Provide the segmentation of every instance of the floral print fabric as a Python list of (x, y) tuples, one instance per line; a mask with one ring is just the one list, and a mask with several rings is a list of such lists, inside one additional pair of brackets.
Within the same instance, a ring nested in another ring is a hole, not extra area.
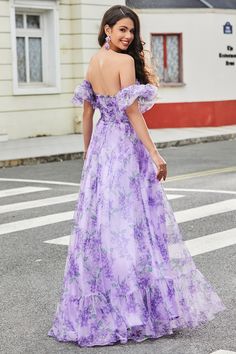
[(178, 328), (193, 328), (214, 318), (215, 314), (226, 308), (211, 285), (196, 267), (190, 254), (183, 241), (171, 207), (167, 199), (161, 183), (156, 178), (156, 169), (148, 153), (129, 122), (125, 109), (137, 99), (142, 112), (150, 109), (155, 102), (157, 88), (151, 84), (143, 85), (137, 83), (121, 90), (114, 96), (94, 94), (90, 83), (85, 79), (81, 85), (77, 86), (73, 98), (74, 104), (81, 105), (85, 99), (95, 108), (100, 109), (100, 118), (93, 133), (82, 172), (80, 190), (76, 204), (60, 300), (57, 307), (52, 327), (48, 334), (60, 341), (72, 341), (83, 347), (111, 344), (117, 342), (125, 343), (130, 339), (138, 342), (148, 338), (157, 338), (171, 333)]

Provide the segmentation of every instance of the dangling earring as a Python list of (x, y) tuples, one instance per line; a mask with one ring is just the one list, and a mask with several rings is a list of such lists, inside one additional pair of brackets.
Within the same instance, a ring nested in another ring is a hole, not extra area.
[(106, 40), (105, 47), (105, 49), (108, 50), (110, 49), (110, 44), (109, 43), (111, 40), (110, 36), (108, 36), (104, 39)]

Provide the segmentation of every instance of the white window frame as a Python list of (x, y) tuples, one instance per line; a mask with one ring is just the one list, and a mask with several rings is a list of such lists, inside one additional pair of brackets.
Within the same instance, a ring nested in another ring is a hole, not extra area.
[[(25, 95), (48, 94), (61, 93), (60, 80), (60, 59), (59, 52), (60, 54), (59, 37), (59, 0), (11, 0), (11, 31), (12, 41), (13, 71), (13, 95)], [(34, 30), (37, 38), (37, 33), (40, 33), (40, 30), (29, 29), (25, 30), (16, 28), (15, 21), (15, 14), (17, 13), (39, 15), (42, 27), (41, 29), (42, 41), (42, 58), (43, 66), (42, 68), (43, 82), (35, 82), (24, 83), (18, 82), (17, 58), (16, 41), (16, 37), (21, 35), (19, 34), (28, 35), (30, 32), (30, 35), (34, 36)]]

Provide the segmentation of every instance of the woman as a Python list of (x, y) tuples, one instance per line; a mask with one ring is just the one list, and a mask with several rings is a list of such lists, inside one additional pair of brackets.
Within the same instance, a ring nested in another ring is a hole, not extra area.
[[(113, 6), (104, 14), (98, 39), (101, 48), (91, 59), (85, 79), (75, 90), (73, 102), (78, 105), (84, 104), (83, 119), (84, 141), (85, 152), (80, 191), (75, 209), (73, 230), (68, 251), (62, 293), (53, 324), (48, 334), (61, 341), (73, 341), (82, 346), (108, 345), (117, 342), (126, 343), (128, 339), (139, 341), (149, 338), (156, 338), (171, 333), (178, 328), (192, 328), (214, 318), (215, 314), (225, 308), (215, 291), (196, 267), (183, 241), (172, 211), (160, 182), (166, 179), (167, 173), (166, 163), (157, 150), (149, 135), (142, 113), (151, 108), (156, 100), (157, 88), (154, 84), (153, 77), (145, 66), (138, 16), (127, 6)], [(100, 110), (101, 115), (92, 137), (92, 118), (95, 108)]]

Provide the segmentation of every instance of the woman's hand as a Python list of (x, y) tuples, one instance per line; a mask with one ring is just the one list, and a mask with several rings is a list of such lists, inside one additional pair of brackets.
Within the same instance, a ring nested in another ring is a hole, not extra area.
[(83, 160), (85, 160), (86, 159), (87, 151), (86, 149), (83, 153)]
[(165, 182), (165, 180), (167, 176), (167, 165), (165, 161), (161, 156), (157, 150), (154, 150), (154, 151), (150, 153), (150, 155), (153, 161), (157, 167), (158, 170), (157, 177), (160, 182), (162, 178)]

